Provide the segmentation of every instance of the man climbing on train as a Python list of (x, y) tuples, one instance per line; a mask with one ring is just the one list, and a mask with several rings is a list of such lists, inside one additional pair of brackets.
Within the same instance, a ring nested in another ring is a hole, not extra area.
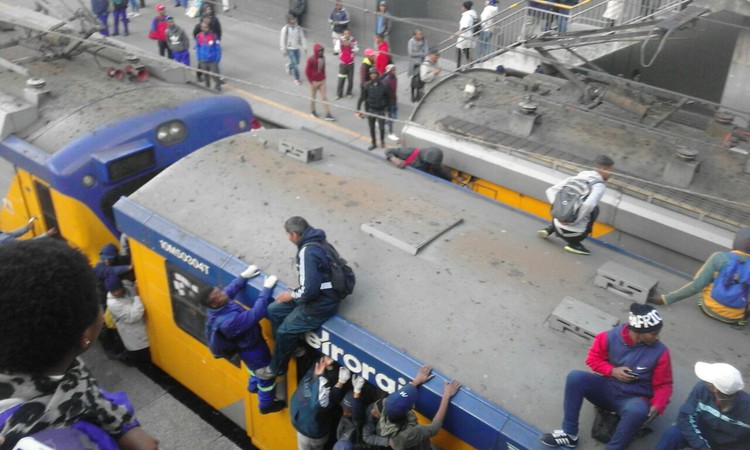
[(548, 227), (538, 231), (538, 236), (546, 240), (550, 235), (556, 234), (568, 243), (564, 250), (571, 253), (581, 255), (589, 255), (590, 251), (581, 243), (588, 237), (599, 214), (598, 204), (606, 190), (606, 181), (610, 178), (614, 162), (609, 156), (601, 155), (594, 159), (594, 170), (586, 170), (564, 180), (546, 190), (545, 194), (552, 205), (551, 211), (552, 221)]
[(699, 304), (702, 311), (711, 318), (727, 323), (743, 325), (750, 315), (750, 252), (750, 227), (744, 227), (737, 231), (731, 252), (714, 252), (696, 274), (693, 280), (677, 290), (663, 295), (656, 293), (649, 298), (647, 302), (662, 305), (670, 305), (700, 292), (702, 293), (702, 300)]
[(325, 231), (311, 227), (303, 217), (295, 216), (288, 219), (284, 225), (289, 241), (297, 246), (296, 264), (299, 276), (300, 286), (294, 290), (281, 293), (268, 308), (268, 317), (272, 324), (275, 343), (271, 364), (256, 371), (256, 376), (261, 379), (271, 379), (286, 372), (288, 362), (298, 343), (299, 339), (304, 333), (318, 329), (325, 321), (336, 313), (342, 297), (334, 288), (331, 276), (331, 264), (323, 246), (327, 244)]
[(285, 402), (275, 399), (275, 380), (257, 379), (255, 371), (268, 364), (271, 358), (268, 347), (263, 337), (259, 323), (266, 315), (268, 304), (273, 301), (272, 292), (277, 280), (276, 276), (271, 275), (264, 280), (263, 287), (251, 309), (247, 309), (233, 300), (247, 285), (248, 279), (258, 275), (258, 267), (251, 265), (222, 290), (215, 287), (204, 288), (199, 294), (200, 301), (207, 309), (206, 333), (211, 351), (217, 357), (231, 357), (234, 353), (238, 354), (246, 366), (249, 373), (248, 391), (258, 394), (260, 414), (267, 414), (279, 411), (286, 406)]

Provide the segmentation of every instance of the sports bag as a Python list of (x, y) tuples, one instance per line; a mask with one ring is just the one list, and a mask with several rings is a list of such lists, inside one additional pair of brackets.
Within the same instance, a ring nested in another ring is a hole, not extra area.
[(738, 255), (733, 253), (729, 253), (730, 259), (720, 270), (718, 274), (714, 280), (710, 295), (715, 300), (725, 306), (733, 308), (742, 308), (747, 309), (748, 305), (748, 297), (750, 294), (750, 261), (746, 258), (742, 258)]
[(228, 315), (218, 317), (211, 323), (206, 325), (206, 333), (209, 349), (215, 358), (222, 358), (231, 359), (239, 350), (239, 348), (235, 342), (228, 338), (221, 332), (220, 327), (230, 316)]
[(573, 177), (558, 191), (552, 204), (551, 209), (551, 216), (564, 224), (573, 223), (578, 222), (578, 215), (581, 205), (591, 193), (592, 186), (603, 181), (597, 180), (590, 182), (582, 178)]
[(325, 252), (330, 268), (330, 278), (333, 289), (338, 295), (340, 299), (343, 299), (352, 293), (356, 282), (355, 274), (345, 259), (343, 259), (332, 245), (326, 241), (320, 242), (311, 242), (304, 244), (321, 248)]

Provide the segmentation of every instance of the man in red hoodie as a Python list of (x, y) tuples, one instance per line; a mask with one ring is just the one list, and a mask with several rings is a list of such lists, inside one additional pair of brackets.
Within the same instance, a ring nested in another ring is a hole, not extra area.
[(330, 121), (335, 121), (335, 118), (331, 115), (327, 95), (325, 80), (325, 61), (324, 48), (320, 43), (315, 43), (313, 49), (313, 54), (308, 58), (305, 73), (308, 80), (311, 86), (311, 115), (317, 118), (316, 107), (316, 98), (319, 90), (321, 94), (321, 98), (326, 110), (325, 120)]
[(383, 76), (386, 71), (386, 67), (391, 63), (391, 59), (389, 47), (388, 43), (384, 40), (384, 36), (382, 35), (375, 35), (374, 40), (375, 45), (377, 50), (377, 54), (375, 58), (375, 66), (377, 69), (380, 76)]

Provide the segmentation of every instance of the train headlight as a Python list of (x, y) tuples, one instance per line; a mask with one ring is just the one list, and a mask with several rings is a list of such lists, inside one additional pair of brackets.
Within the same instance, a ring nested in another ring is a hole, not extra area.
[(92, 175), (86, 175), (82, 177), (82, 184), (86, 187), (90, 187), (94, 185), (96, 181), (94, 176)]
[(174, 145), (184, 140), (187, 136), (187, 126), (181, 121), (176, 120), (167, 122), (158, 126), (156, 130), (156, 138), (159, 143), (163, 145)]

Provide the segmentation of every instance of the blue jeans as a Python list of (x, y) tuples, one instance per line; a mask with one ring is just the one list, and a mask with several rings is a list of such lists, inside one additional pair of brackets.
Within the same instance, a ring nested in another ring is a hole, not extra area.
[[(391, 119), (397, 119), (398, 106), (394, 104), (390, 106), (390, 110), (388, 112), (388, 117)], [(386, 123), (387, 126), (391, 135), (394, 131), (393, 127), (394, 121), (392, 120), (387, 120)]]
[(290, 69), (295, 79), (295, 80), (299, 81), (300, 79), (299, 69), (298, 68), (300, 60), (300, 49), (288, 49), (287, 52), (289, 60)]
[(129, 0), (130, 7), (133, 13), (137, 13), (139, 12), (139, 8), (137, 2), (137, 0)]
[(677, 425), (674, 425), (666, 430), (662, 436), (655, 450), (677, 450), (689, 447), (687, 440), (683, 436)]
[(563, 431), (570, 435), (579, 435), (579, 416), (584, 398), (600, 408), (616, 412), (621, 419), (611, 440), (605, 448), (609, 450), (624, 450), (635, 437), (648, 416), (650, 405), (649, 399), (644, 397), (627, 396), (614, 393), (610, 384), (614, 379), (583, 371), (571, 371), (567, 376), (565, 388)]
[(273, 354), (270, 366), (271, 371), (279, 374), (286, 373), (288, 362), (300, 338), (305, 332), (317, 330), (328, 318), (328, 316), (307, 316), (302, 311), (302, 307), (294, 301), (283, 303), (275, 302), (269, 305), (267, 313), (269, 321), (271, 322), (275, 341)]
[(492, 46), (490, 45), (490, 41), (492, 37), (492, 31), (482, 30), (479, 35), (480, 42), (478, 52), (478, 58), (484, 57), (488, 55), (492, 52)]

